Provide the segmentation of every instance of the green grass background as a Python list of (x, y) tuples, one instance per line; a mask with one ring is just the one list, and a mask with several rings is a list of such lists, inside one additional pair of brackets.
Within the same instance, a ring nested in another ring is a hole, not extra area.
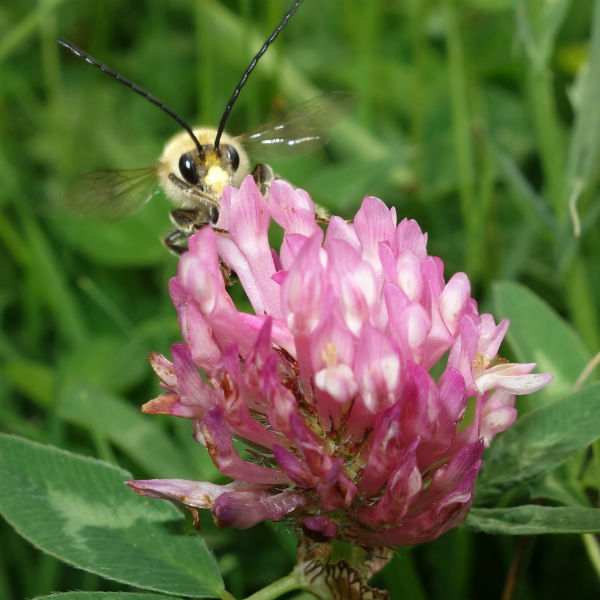
[[(377, 195), (404, 217), (416, 218), (429, 234), (429, 251), (444, 258), (447, 274), (466, 270), (484, 310), (492, 282), (501, 279), (520, 280), (547, 300), (572, 324), (594, 354), (599, 348), (600, 240), (598, 233), (598, 141), (600, 137), (600, 2), (589, 0), (306, 0), (248, 82), (231, 117), (228, 130), (238, 134), (319, 93), (341, 89), (357, 93), (356, 109), (333, 129), (331, 144), (313, 155), (274, 162), (275, 170), (334, 212), (350, 219), (365, 194)], [(178, 125), (153, 106), (59, 47), (54, 38), (64, 36), (151, 92), (193, 124), (216, 124), (235, 83), (253, 54), (287, 8), (290, 1), (140, 0), (3, 0), (0, 13), (0, 429), (122, 464), (140, 478), (158, 474), (132, 450), (126, 427), (113, 410), (91, 424), (64, 406), (73, 386), (85, 385), (98, 401), (108, 393), (122, 407), (137, 407), (159, 391), (146, 357), (151, 350), (166, 352), (180, 336), (166, 286), (177, 265), (159, 241), (168, 229), (168, 201), (159, 195), (140, 213), (112, 226), (73, 216), (61, 205), (64, 186), (77, 175), (98, 168), (132, 168), (152, 165)], [(519, 555), (520, 572), (512, 598), (598, 598), (598, 577), (578, 537), (493, 538), (459, 529), (426, 546), (400, 550), (376, 581), (397, 599), (501, 598), (511, 563)], [(287, 573), (294, 561), (294, 537), (283, 525), (261, 526), (247, 532), (219, 531), (205, 517), (202, 531), (219, 558), (230, 592), (243, 596)], [(62, 565), (38, 552), (2, 522), (0, 526), (0, 598), (16, 599), (69, 589), (112, 590), (118, 586)], [(187, 469), (198, 478), (215, 477), (211, 464), (190, 441), (190, 424), (157, 419), (180, 448)], [(579, 240), (574, 235), (568, 201), (577, 196), (582, 230)]]

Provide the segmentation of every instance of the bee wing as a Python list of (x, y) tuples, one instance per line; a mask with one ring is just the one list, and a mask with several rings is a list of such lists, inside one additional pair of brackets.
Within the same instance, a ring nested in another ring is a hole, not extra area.
[(247, 133), (241, 135), (237, 138), (248, 152), (255, 158), (267, 160), (283, 156), (291, 156), (311, 151), (322, 146), (328, 142), (330, 137), (330, 128), (343, 118), (350, 110), (355, 102), (355, 96), (348, 92), (337, 91), (316, 97), (292, 109), (282, 118), (271, 121)]
[(94, 215), (103, 221), (112, 222), (128, 216), (148, 201), (157, 190), (156, 167), (124, 170), (103, 170), (86, 173), (78, 177), (68, 185), (65, 194), (65, 202), (68, 208), (79, 215)]

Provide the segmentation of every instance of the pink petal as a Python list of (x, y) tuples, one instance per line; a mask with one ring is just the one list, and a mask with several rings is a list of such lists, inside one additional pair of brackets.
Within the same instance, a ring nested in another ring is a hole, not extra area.
[(258, 399), (253, 401), (253, 392), (245, 383), (242, 377), (236, 347), (232, 346), (223, 354), (222, 361), (221, 388), (223, 393), (219, 394), (215, 403), (220, 408), (220, 413), (230, 430), (234, 432), (237, 436), (260, 445), (267, 449), (271, 449), (274, 443), (285, 444), (285, 440), (278, 434), (266, 428), (251, 416), (249, 405), (254, 405), (258, 408), (260, 404)]
[(353, 248), (357, 253), (361, 253), (361, 244), (359, 240), (354, 227), (346, 221), (337, 216), (332, 216), (328, 226), (323, 246), (327, 250), (329, 250), (329, 245), (335, 240), (340, 240), (345, 242)]
[(443, 284), (443, 263), (429, 256), (422, 264), (422, 274), (425, 282), (421, 303), (428, 314), (431, 322), (431, 326), (424, 349), (423, 357), (423, 366), (430, 369), (449, 347), (454, 342), (454, 338), (446, 326), (442, 317), (439, 300)]
[(301, 524), (303, 528), (307, 528), (313, 538), (315, 533), (326, 539), (331, 539), (337, 536), (338, 530), (338, 526), (326, 516), (318, 516), (314, 517), (310, 517), (303, 520)]
[(323, 478), (317, 484), (316, 489), (320, 500), (325, 510), (331, 511), (349, 507), (356, 494), (356, 485), (343, 473), (343, 459), (341, 458), (334, 460)]
[(411, 303), (403, 291), (395, 285), (386, 284), (384, 288), (384, 297), (388, 315), (388, 322), (389, 334), (398, 344), (404, 362), (411, 360), (417, 363), (421, 363), (423, 358), (425, 345), (427, 341), (427, 337), (431, 329), (431, 321), (426, 311), (420, 303)]
[(239, 529), (246, 529), (264, 520), (279, 521), (295, 510), (307, 504), (309, 500), (304, 494), (284, 493), (274, 494), (264, 491), (250, 491), (228, 492), (220, 495), (216, 500), (213, 508), (213, 512), (216, 523), (221, 527), (235, 527)]
[(270, 356), (266, 361), (263, 370), (263, 383), (262, 385), (267, 403), (267, 414), (270, 425), (275, 431), (279, 431), (286, 437), (291, 439), (292, 435), (291, 420), (298, 410), (296, 401), (292, 393), (283, 385), (279, 379), (277, 369), (277, 360), (275, 356)]
[(349, 329), (354, 335), (358, 336), (364, 322), (368, 321), (379, 295), (379, 286), (373, 270), (369, 263), (365, 261), (347, 244), (341, 241), (332, 241), (328, 249), (328, 272), (332, 288), (335, 292), (339, 313)]
[(517, 412), (514, 406), (515, 396), (502, 390), (498, 390), (493, 393), (483, 408), (481, 428), (481, 434), (487, 449), (495, 435), (509, 428), (515, 421), (517, 417)]
[(320, 255), (321, 251), (319, 236), (315, 235), (307, 240), (304, 244), (296, 259), (294, 266), (290, 269), (281, 289), (282, 299), (282, 306), (288, 328), (296, 335), (313, 333), (321, 318), (324, 296), (326, 292), (326, 283), (324, 279), (320, 262)]
[(143, 404), (141, 408), (142, 412), (146, 414), (165, 414), (185, 418), (198, 418), (197, 410), (193, 407), (187, 406), (182, 403), (180, 397), (175, 393), (171, 392), (167, 392)]
[(315, 207), (309, 195), (303, 190), (294, 188), (287, 182), (281, 179), (277, 179), (272, 182), (269, 197), (268, 208), (273, 219), (277, 223), (285, 230), (286, 234), (300, 234), (309, 237), (321, 230), (315, 221)]
[(274, 457), (280, 467), (295, 484), (303, 488), (311, 488), (315, 486), (318, 480), (315, 476), (313, 476), (304, 462), (280, 446), (274, 444), (273, 449)]
[(248, 174), (237, 191), (232, 191), (232, 196), (229, 234), (231, 239), (243, 255), (249, 267), (252, 278), (260, 298), (260, 303), (252, 305), (257, 313), (265, 312), (276, 317), (280, 314), (279, 301), (279, 287), (271, 278), (275, 271), (273, 260), (267, 235), (270, 220), (266, 201), (259, 191), (252, 177)]
[(400, 421), (401, 409), (400, 403), (396, 403), (383, 413), (379, 417), (368, 445), (369, 450), (367, 463), (359, 483), (359, 491), (364, 496), (375, 496), (388, 480), (394, 467), (399, 461), (404, 449), (404, 442), (401, 435)]
[(235, 482), (224, 485), (219, 485), (208, 482), (200, 482), (181, 479), (151, 479), (147, 480), (132, 480), (124, 482), (137, 493), (144, 496), (182, 502), (187, 505), (199, 508), (212, 508), (215, 501), (221, 494), (238, 490), (247, 490), (253, 488), (262, 489), (257, 486)]
[(552, 374), (528, 374), (536, 365), (533, 363), (526, 364), (508, 363), (499, 365), (486, 369), (480, 376), (476, 378), (476, 384), (480, 393), (493, 389), (500, 389), (513, 394), (530, 394), (544, 387), (553, 380)]
[(501, 343), (509, 327), (509, 319), (504, 319), (496, 326), (492, 315), (486, 313), (480, 315), (479, 337), (477, 351), (481, 355), (491, 360), (495, 357), (499, 349)]
[(201, 423), (201, 431), (210, 455), (217, 468), (225, 475), (234, 479), (253, 483), (272, 484), (282, 484), (290, 481), (279, 469), (273, 469), (245, 461), (238, 454), (233, 445), (231, 435), (219, 409), (215, 407), (207, 412)]
[(187, 343), (194, 363), (202, 368), (207, 369), (214, 368), (220, 357), (221, 352), (214, 339), (212, 330), (204, 316), (198, 308), (193, 302), (181, 304), (178, 308), (178, 312), (179, 322), (183, 338)]
[(395, 209), (389, 209), (380, 199), (370, 196), (366, 196), (363, 201), (359, 210), (354, 219), (354, 228), (362, 246), (362, 258), (369, 262), (372, 266), (377, 274), (381, 274), (382, 270), (379, 255), (378, 248), (380, 242), (392, 239), (395, 231), (396, 223), (396, 218)]
[(196, 367), (193, 361), (188, 348), (185, 344), (176, 344), (171, 347), (174, 369), (178, 383), (178, 390), (182, 404), (187, 406), (194, 410), (195, 416), (200, 418), (212, 407), (216, 404), (219, 395), (213, 387), (207, 384)]
[(440, 296), (440, 309), (445, 324), (449, 331), (454, 335), (457, 331), (460, 318), (462, 315), (467, 302), (470, 298), (471, 289), (469, 280), (466, 274), (462, 273), (455, 273), (444, 288)]
[(327, 367), (316, 372), (314, 378), (315, 385), (319, 390), (323, 391), (340, 403), (348, 402), (356, 393), (358, 388), (352, 370), (348, 365), (340, 364), (333, 367)]
[(395, 392), (400, 382), (401, 362), (398, 353), (388, 338), (366, 322), (362, 329), (358, 344), (355, 362), (355, 376), (360, 390), (362, 403), (371, 413), (375, 413), (386, 408), (392, 404)]
[(151, 365), (156, 374), (167, 389), (176, 389), (177, 383), (177, 378), (174, 372), (172, 363), (161, 354), (157, 352), (152, 352), (149, 357)]
[(409, 509), (407, 517), (418, 514), (439, 502), (461, 484), (464, 478), (470, 473), (477, 472), (481, 467), (481, 457), (484, 447), (483, 442), (479, 440), (457, 451), (451, 458), (449, 464), (439, 467), (436, 471), (430, 484), (418, 497)]
[(420, 492), (422, 487), (422, 478), (416, 462), (416, 456), (415, 452), (418, 440), (405, 450), (395, 466), (395, 468), (388, 481), (383, 496), (374, 506), (361, 509), (358, 516), (362, 522), (371, 527), (377, 527), (399, 522), (406, 513), (414, 496)]
[(424, 234), (416, 221), (404, 218), (400, 223), (396, 229), (394, 240), (398, 255), (402, 255), (405, 251), (409, 251), (416, 255), (421, 262), (425, 260), (427, 256), (427, 234)]

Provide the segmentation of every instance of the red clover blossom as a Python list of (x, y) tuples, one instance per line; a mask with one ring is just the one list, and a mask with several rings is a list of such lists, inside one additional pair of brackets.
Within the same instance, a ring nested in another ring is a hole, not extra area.
[[(415, 221), (406, 219), (397, 224), (395, 211), (373, 197), (366, 197), (352, 223), (332, 216), (325, 234), (315, 220), (315, 208), (308, 194), (279, 179), (273, 182), (268, 202), (261, 195), (249, 176), (239, 189), (225, 188), (216, 231), (207, 226), (192, 237), (170, 286), (184, 341), (171, 347), (172, 361), (153, 353), (151, 362), (166, 391), (143, 407), (144, 413), (161, 413), (192, 419), (195, 439), (205, 446), (218, 470), (233, 481), (224, 485), (176, 479), (128, 481), (139, 494), (180, 501), (189, 506), (211, 510), (218, 525), (245, 529), (265, 520), (291, 519), (316, 539), (340, 539), (364, 546), (398, 546), (430, 541), (464, 520), (471, 506), (483, 451), (497, 434), (511, 426), (516, 419), (515, 395), (533, 392), (551, 382), (551, 374), (531, 374), (535, 364), (509, 364), (496, 356), (509, 321), (495, 323), (491, 314), (479, 314), (465, 273), (457, 273), (444, 282), (442, 259), (427, 254), (427, 237)], [(254, 315), (238, 311), (227, 292), (220, 260), (235, 272), (253, 307)], [(285, 231), (279, 254), (270, 248), (267, 232), (272, 218)], [(246, 444), (242, 456), (234, 446), (234, 439)]]

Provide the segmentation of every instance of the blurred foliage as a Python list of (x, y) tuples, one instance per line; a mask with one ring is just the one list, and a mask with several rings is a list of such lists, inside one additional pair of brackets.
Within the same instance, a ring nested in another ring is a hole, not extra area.
[[(204, 479), (218, 474), (191, 438), (189, 424), (154, 417), (149, 430), (131, 410), (159, 392), (146, 358), (150, 350), (165, 352), (180, 336), (166, 286), (177, 265), (159, 241), (168, 229), (168, 200), (159, 194), (140, 213), (112, 226), (73, 216), (61, 205), (64, 186), (76, 175), (98, 168), (134, 168), (152, 165), (177, 125), (153, 106), (59, 47), (54, 40), (63, 36), (152, 93), (193, 124), (215, 124), (243, 69), (289, 4), (289, 0), (101, 0), (4, 0), (0, 6), (0, 363), (0, 429), (121, 464), (137, 477), (165, 475), (165, 466), (148, 464), (143, 452), (153, 428), (167, 451), (182, 453), (177, 470)], [(496, 279), (520, 281), (547, 300), (573, 327), (593, 355), (599, 349), (600, 253), (597, 152), (600, 139), (600, 2), (587, 0), (350, 0), (339, 2), (306, 1), (250, 78), (232, 114), (227, 130), (238, 134), (317, 94), (341, 88), (358, 94), (355, 112), (334, 128), (330, 145), (309, 156), (275, 162), (276, 171), (335, 212), (350, 219), (365, 194), (379, 196), (403, 217), (416, 218), (429, 234), (429, 251), (444, 258), (447, 274), (465, 270), (485, 308)], [(427, 546), (400, 550), (375, 583), (392, 591), (392, 598), (499, 598), (516, 555), (520, 566), (513, 598), (564, 598), (576, 588), (578, 598), (598, 598), (598, 576), (590, 561), (593, 546), (577, 537), (499, 538), (460, 529)], [(293, 565), (294, 539), (283, 525), (261, 526), (245, 532), (219, 531), (203, 514), (203, 535), (219, 560), (229, 590), (236, 596), (247, 594), (285, 574)], [(4, 523), (0, 523), (0, 598), (17, 599), (60, 590), (119, 589), (110, 583), (67, 567), (33, 549)], [(582, 233), (576, 239), (573, 216), (576, 201)]]

